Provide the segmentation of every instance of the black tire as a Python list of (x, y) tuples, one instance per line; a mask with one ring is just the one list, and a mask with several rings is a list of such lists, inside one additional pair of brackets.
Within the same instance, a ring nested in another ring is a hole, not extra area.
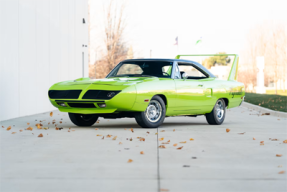
[[(210, 113), (205, 114), (207, 122), (211, 125), (220, 125), (224, 122), (226, 111), (226, 105), (224, 100), (222, 99), (218, 99), (213, 109)], [(223, 115), (222, 113), (223, 111)]]
[(98, 120), (98, 116), (94, 114), (81, 114), (69, 113), (69, 117), (70, 119), (75, 125), (80, 126), (91, 126)]
[[(163, 122), (165, 118), (166, 110), (165, 104), (161, 97), (159, 96), (154, 96), (151, 100), (145, 112), (143, 112), (135, 113), (135, 118), (138, 125), (144, 128), (156, 128), (160, 126)], [(147, 109), (148, 111), (149, 109), (151, 115), (149, 117)], [(155, 114), (154, 118), (150, 117)], [(152, 109), (156, 108), (155, 109), (155, 110)], [(158, 113), (159, 112), (161, 113)]]

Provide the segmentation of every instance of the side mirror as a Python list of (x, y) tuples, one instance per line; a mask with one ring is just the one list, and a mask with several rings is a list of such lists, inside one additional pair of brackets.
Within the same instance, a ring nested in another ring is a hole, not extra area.
[(184, 80), (184, 81), (188, 78), (188, 74), (187, 73), (183, 73), (182, 76), (182, 77)]

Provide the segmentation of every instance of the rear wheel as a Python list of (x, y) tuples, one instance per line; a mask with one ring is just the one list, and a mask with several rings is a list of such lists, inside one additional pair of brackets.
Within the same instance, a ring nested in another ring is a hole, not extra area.
[(69, 117), (70, 119), (75, 125), (80, 126), (91, 126), (98, 120), (98, 116), (94, 114), (83, 114), (69, 113)]
[(212, 112), (205, 115), (206, 117), (207, 122), (211, 125), (220, 125), (224, 122), (226, 111), (226, 105), (224, 100), (222, 99), (218, 99), (212, 111), (210, 111)]
[(165, 118), (166, 110), (164, 101), (158, 96), (154, 96), (151, 100), (145, 112), (140, 112), (135, 114), (135, 118), (138, 125), (144, 128), (156, 128), (160, 126), (163, 122)]

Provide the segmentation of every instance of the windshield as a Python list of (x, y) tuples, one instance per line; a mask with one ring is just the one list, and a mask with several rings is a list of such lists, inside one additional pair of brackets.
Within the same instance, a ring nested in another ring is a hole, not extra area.
[(122, 76), (131, 77), (154, 77), (167, 78), (171, 78), (172, 65), (173, 63), (172, 62), (152, 61), (133, 61), (129, 62), (123, 62), (118, 65), (107, 77), (124, 77)]

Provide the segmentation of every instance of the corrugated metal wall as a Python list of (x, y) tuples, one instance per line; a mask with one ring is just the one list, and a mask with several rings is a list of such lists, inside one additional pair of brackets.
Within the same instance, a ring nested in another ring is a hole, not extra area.
[[(44, 112), (55, 109), (50, 103), (48, 99), (47, 92), (50, 86), (55, 83), (61, 81), (79, 78), (83, 76), (88, 77), (88, 48), (84, 45), (88, 45), (88, 0), (0, 0), (0, 121), (13, 118)], [(83, 17), (86, 23), (83, 25)]]

